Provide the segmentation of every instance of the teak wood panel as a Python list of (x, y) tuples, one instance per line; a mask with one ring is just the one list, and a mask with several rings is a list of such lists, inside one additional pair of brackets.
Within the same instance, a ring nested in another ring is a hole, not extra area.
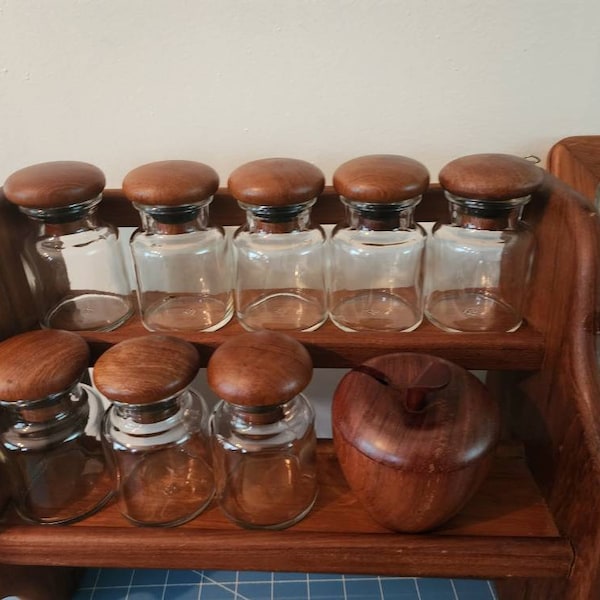
[(525, 464), (520, 446), (512, 444), (500, 446), (491, 474), (472, 500), (454, 519), (428, 535), (401, 535), (384, 529), (371, 519), (352, 494), (342, 476), (331, 443), (323, 441), (319, 445), (319, 495), (316, 505), (307, 518), (288, 530), (271, 532), (242, 530), (228, 521), (214, 504), (190, 523), (176, 528), (140, 528), (130, 525), (120, 514), (114, 503), (78, 524), (54, 528), (22, 524), (15, 515), (0, 534), (0, 562), (110, 566), (274, 570), (371, 573), (386, 574), (495, 577), (534, 575), (541, 577), (567, 577), (573, 558), (570, 545), (558, 532), (544, 501)]
[[(338, 517), (336, 512), (325, 526), (329, 531), (309, 535), (323, 537), (322, 542), (312, 544), (327, 561), (318, 561), (306, 547), (306, 532), (295, 528), (281, 533), (285, 550), (266, 551), (270, 559), (262, 564), (255, 551), (274, 534), (266, 532), (230, 532), (225, 540), (241, 554), (251, 558), (254, 567), (276, 569), (284, 554), (286, 566), (295, 559), (296, 568), (320, 570), (443, 575), (514, 577), (508, 585), (505, 578), (499, 589), (502, 599), (545, 600), (595, 599), (600, 588), (600, 422), (598, 374), (594, 354), (594, 322), (597, 304), (599, 234), (596, 214), (587, 199), (547, 174), (544, 185), (526, 208), (526, 220), (533, 228), (538, 246), (526, 314), (527, 326), (503, 347), (494, 347), (497, 336), (484, 336), (474, 345), (474, 338), (435, 332), (427, 327), (405, 335), (424, 342), (408, 341), (423, 351), (437, 352), (452, 359), (453, 348), (459, 348), (457, 356), (467, 367), (475, 356), (483, 357), (477, 365), (492, 364), (496, 370), (489, 381), (505, 405), (505, 427), (524, 441), (528, 465), (546, 501), (560, 537), (515, 538), (507, 529), (499, 536), (424, 534), (412, 537), (378, 532), (353, 534), (349, 538), (331, 530)], [(8, 525), (0, 536), (0, 550), (8, 561), (10, 554), (31, 561), (60, 564), (126, 564), (127, 552), (138, 551), (149, 562), (161, 538), (164, 551), (180, 566), (187, 566), (184, 539), (198, 539), (193, 526), (167, 530), (135, 530), (127, 527), (91, 526), (103, 513), (79, 525), (55, 528)], [(339, 341), (326, 327), (303, 339), (323, 366), (357, 360), (362, 356), (336, 356), (327, 343), (350, 348), (361, 338), (341, 333)], [(117, 225), (136, 225), (139, 218), (118, 192), (107, 192), (102, 211)], [(228, 225), (240, 223), (244, 216), (229, 196), (221, 191), (211, 209), (214, 221)], [(448, 215), (439, 188), (432, 187), (417, 210), (417, 220), (430, 221)], [(329, 188), (317, 203), (313, 215), (321, 223), (338, 221), (343, 209)], [(363, 354), (404, 348), (403, 333), (381, 346), (381, 336), (365, 336)], [(79, 553), (77, 544), (91, 531), (111, 545), (111, 551), (95, 549), (90, 541)], [(96, 334), (86, 334), (99, 350), (122, 338), (118, 330), (105, 338)], [(229, 568), (253, 568), (248, 562), (232, 563), (226, 550), (217, 550)], [(518, 496), (520, 487), (508, 478), (502, 493)], [(213, 345), (236, 331), (233, 324), (214, 337)], [(532, 353), (528, 364), (512, 345), (522, 345), (521, 353)], [(333, 551), (345, 543), (353, 559), (343, 552)], [(490, 496), (482, 505), (496, 506), (497, 498)], [(566, 547), (572, 548), (574, 559), (570, 569)], [(128, 334), (143, 330), (134, 320)], [(472, 356), (464, 355), (468, 345), (473, 345)], [(138, 544), (141, 535), (149, 542)], [(564, 566), (556, 570), (557, 561)]]

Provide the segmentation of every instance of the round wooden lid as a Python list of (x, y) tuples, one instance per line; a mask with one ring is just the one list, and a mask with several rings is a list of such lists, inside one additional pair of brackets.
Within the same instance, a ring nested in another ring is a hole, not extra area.
[(76, 383), (81, 377), (89, 363), (89, 348), (84, 339), (76, 333), (54, 329), (27, 332), (0, 342), (0, 400), (13, 402), (22, 400), (29, 401), (41, 399), (53, 394), (64, 392)]
[(219, 178), (217, 172), (209, 166), (199, 162), (182, 160), (169, 160), (150, 163), (136, 168), (129, 172), (123, 180), (122, 188), (125, 195), (129, 200), (138, 204), (154, 206), (176, 206), (187, 205), (207, 199), (217, 191), (219, 184)]
[(310, 200), (318, 196), (323, 191), (325, 180), (323, 173), (315, 166), (310, 163), (301, 160), (285, 158), (270, 158), (249, 162), (237, 168), (230, 176), (228, 182), (229, 191), (236, 200), (248, 204), (262, 206), (285, 206), (299, 204)]
[[(500, 431), (499, 408), (482, 383), (474, 376), (459, 366), (439, 358), (418, 353), (396, 353), (373, 358), (344, 376), (335, 390), (332, 411), (332, 424), (336, 435), (376, 462), (401, 470), (424, 473), (453, 471), (464, 467), (485, 456), (497, 443)], [(417, 410), (407, 408), (405, 390), (421, 378), (420, 386), (425, 384), (423, 375), (432, 367), (444, 366), (447, 376), (444, 387), (430, 391), (425, 397), (423, 406)]]
[(94, 368), (94, 383), (98, 390), (111, 401), (137, 405), (148, 404), (168, 398), (184, 390), (193, 380), (199, 370), (200, 360), (196, 349), (190, 342), (170, 336), (151, 334), (122, 341), (108, 349), (97, 361)]
[(291, 400), (307, 386), (312, 376), (312, 363), (309, 353), (301, 343), (287, 335), (277, 332), (263, 330), (239, 335), (229, 339), (218, 347), (209, 360), (207, 371), (208, 386), (222, 399), (233, 404), (245, 406), (274, 406)]
[(471, 199), (494, 200), (506, 200), (528, 196), (540, 186), (544, 177), (544, 171), (534, 164), (520, 157), (504, 154), (476, 154), (455, 159), (443, 167), (439, 174), (439, 182), (444, 189), (456, 196)]
[(429, 184), (429, 172), (420, 162), (407, 157), (396, 155), (368, 155), (347, 161), (337, 168), (333, 176), (333, 184), (338, 194), (350, 200), (363, 203), (375, 204), (382, 203), (398, 203), (421, 195), (426, 191)]
[(72, 161), (57, 161), (37, 164), (19, 170), (11, 174), (6, 180), (3, 188), (6, 197), (10, 202), (23, 207), (35, 209), (45, 209), (62, 207), (80, 203), (93, 199), (103, 192), (105, 184), (105, 177), (102, 171), (96, 166), (84, 162)]

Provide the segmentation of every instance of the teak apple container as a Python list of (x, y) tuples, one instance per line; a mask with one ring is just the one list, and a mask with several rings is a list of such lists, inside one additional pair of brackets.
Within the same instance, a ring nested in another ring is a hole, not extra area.
[(435, 528), (459, 512), (475, 492), (488, 472), (500, 433), (499, 407), (486, 388), (476, 377), (458, 365), (430, 355), (411, 353), (394, 353), (370, 360), (346, 374), (335, 389), (332, 411), (333, 438), (341, 468), (350, 487), (363, 506), (377, 522), (389, 529), (405, 532), (419, 532)]

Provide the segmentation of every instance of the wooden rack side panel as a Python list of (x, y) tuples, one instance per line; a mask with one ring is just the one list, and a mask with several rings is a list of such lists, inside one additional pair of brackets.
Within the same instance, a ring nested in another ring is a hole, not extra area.
[(537, 216), (536, 230), (540, 247), (528, 317), (530, 323), (544, 326), (546, 352), (542, 369), (526, 376), (520, 385), (521, 394), (515, 395), (515, 389), (505, 391), (513, 398), (513, 428), (525, 443), (530, 467), (546, 498), (560, 530), (572, 543), (575, 556), (572, 572), (567, 585), (540, 581), (524, 581), (516, 594), (517, 582), (510, 586), (510, 593), (502, 583), (498, 590), (507, 592), (505, 597), (533, 600), (577, 600), (597, 597), (600, 586), (600, 472), (600, 387), (594, 349), (594, 322), (598, 298), (597, 294), (600, 262), (600, 232), (597, 215), (588, 201), (566, 185), (548, 176), (547, 194), (543, 201), (543, 210)]

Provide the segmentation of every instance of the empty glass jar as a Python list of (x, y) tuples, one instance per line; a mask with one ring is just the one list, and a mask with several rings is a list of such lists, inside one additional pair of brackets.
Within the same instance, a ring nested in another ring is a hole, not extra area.
[(207, 371), (209, 387), (222, 399), (215, 409), (211, 421), (213, 454), (218, 502), (225, 515), (233, 522), (245, 528), (280, 529), (291, 526), (306, 516), (314, 504), (317, 492), (316, 463), (316, 437), (314, 427), (314, 413), (306, 398), (300, 393), (310, 381), (313, 365), (307, 351), (299, 342), (280, 332), (260, 331), (240, 335), (225, 342), (215, 351), (209, 362)]
[(134, 524), (145, 526), (175, 526), (190, 520), (202, 512), (209, 503), (214, 493), (214, 481), (207, 437), (207, 411), (203, 398), (189, 387), (198, 370), (199, 356), (194, 346), (183, 340), (168, 336), (153, 334), (120, 342), (105, 352), (96, 363), (94, 369), (94, 382), (99, 391), (112, 403), (103, 420), (103, 439), (106, 452), (113, 471), (121, 513)]
[(449, 204), (450, 224), (437, 222), (429, 239), (425, 272), (425, 314), (433, 324), (447, 331), (462, 332), (494, 331), (499, 332), (513, 332), (521, 325), (534, 251), (534, 236), (521, 218), (523, 209), (543, 180), (543, 170), (522, 158), (501, 154), (480, 154), (459, 158), (446, 165), (439, 174), (439, 180)]
[(233, 314), (233, 302), (229, 245), (223, 229), (209, 224), (209, 206), (218, 187), (219, 181), (217, 173), (209, 166), (193, 161), (172, 160), (152, 163), (139, 167), (128, 173), (123, 182), (124, 194), (140, 212), (143, 227), (133, 234), (130, 243), (136, 273), (139, 305), (143, 324), (151, 331), (215, 331), (228, 322)]
[(429, 183), (429, 171), (420, 163), (407, 157), (392, 155), (372, 155), (349, 160), (334, 172), (333, 183), (345, 207), (346, 219), (333, 230), (330, 247), (329, 282), (329, 312), (331, 320), (344, 331), (412, 331), (421, 323), (423, 316), (422, 291), (422, 267), (426, 236), (424, 229), (414, 221), (414, 211)]
[(310, 210), (324, 186), (324, 177), (320, 170), (311, 164), (300, 160), (275, 158), (254, 161), (241, 166), (232, 173), (228, 183), (230, 192), (246, 212), (246, 223), (236, 231), (233, 242), (236, 261), (235, 301), (238, 320), (247, 331), (259, 329), (313, 331), (323, 324), (327, 316), (326, 302), (324, 249), (325, 235), (320, 226), (310, 224)]
[(24, 252), (24, 257), (29, 273), (30, 282), (40, 313), (40, 322), (43, 327), (71, 330), (111, 330), (123, 323), (132, 313), (131, 291), (116, 228), (99, 220), (97, 209), (105, 183), (104, 173), (94, 166), (83, 162), (59, 161), (34, 165), (15, 172), (5, 182), (4, 191), (8, 200), (19, 206), (35, 225), (35, 230)]
[(113, 492), (112, 479), (104, 457), (100, 440), (100, 424), (103, 412), (101, 400), (90, 387), (80, 382), (87, 370), (89, 354), (87, 343), (75, 333), (57, 330), (39, 330), (21, 334), (0, 343), (0, 403), (5, 410), (7, 423), (0, 437), (2, 443), (1, 454), (9, 475), (13, 500), (20, 515), (31, 522), (53, 524), (73, 522), (93, 513), (109, 500)]

